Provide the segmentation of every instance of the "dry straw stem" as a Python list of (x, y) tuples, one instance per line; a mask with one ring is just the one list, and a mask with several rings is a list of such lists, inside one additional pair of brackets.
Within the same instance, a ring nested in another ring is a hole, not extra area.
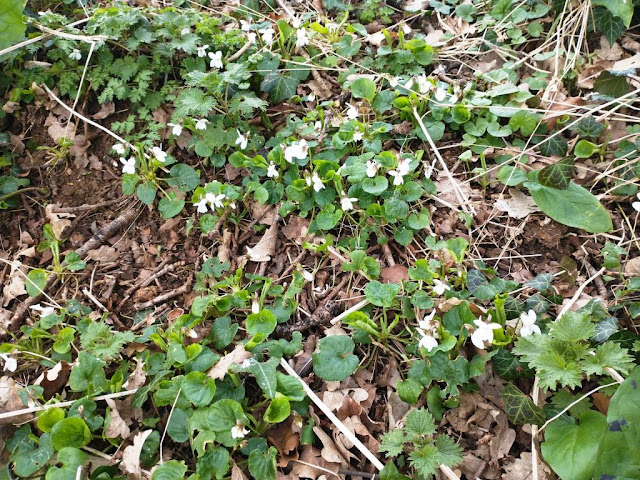
[[(53, 30), (47, 29), (51, 33), (47, 33), (24, 41), (7, 48), (0, 50), (0, 57), (13, 51), (20, 49), (25, 46), (44, 40), (53, 36), (61, 36), (57, 34), (65, 33), (58, 30)], [(77, 26), (86, 23), (91, 19), (85, 18), (67, 25), (67, 28)]]
[[(11, 418), (23, 415), (47, 410), (55, 407), (64, 408), (72, 405), (78, 400), (73, 400), (57, 403), (52, 403), (44, 405), (17, 410), (9, 412), (0, 413), (0, 420)], [(93, 401), (100, 401), (104, 400), (124, 397), (132, 395), (136, 393), (138, 389), (134, 389), (98, 396), (92, 398)]]

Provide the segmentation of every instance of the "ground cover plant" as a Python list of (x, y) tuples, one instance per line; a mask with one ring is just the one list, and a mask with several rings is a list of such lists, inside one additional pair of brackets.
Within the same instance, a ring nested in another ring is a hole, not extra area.
[(637, 5), (632, 0), (555, 2), (499, 0), (361, 1), (163, 1), (5, 0), (0, 7), (1, 104), (0, 133), (0, 479), (195, 480), (374, 478), (387, 479), (640, 479), (639, 340), (640, 243), (638, 239), (640, 154)]

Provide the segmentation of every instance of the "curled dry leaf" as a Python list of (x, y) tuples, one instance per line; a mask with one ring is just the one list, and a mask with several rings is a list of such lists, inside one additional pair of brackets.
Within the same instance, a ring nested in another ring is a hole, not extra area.
[(624, 274), (631, 276), (640, 276), (640, 257), (636, 257), (627, 261), (624, 266)]
[[(18, 393), (20, 388), (18, 384), (11, 378), (4, 376), (0, 378), (0, 413), (13, 412), (25, 408), (25, 407)], [(33, 414), (26, 414), (0, 420), (0, 425), (9, 425), (13, 424), (17, 425), (27, 422), (32, 418)]]
[(385, 283), (398, 283), (409, 280), (408, 269), (407, 267), (403, 265), (398, 264), (393, 266), (383, 268), (380, 273), (381, 280)]
[(130, 429), (126, 420), (121, 415), (115, 400), (111, 399), (105, 399), (106, 402), (110, 409), (109, 414), (109, 426), (104, 431), (105, 438), (115, 438), (120, 437), (125, 440), (130, 434)]
[(142, 449), (146, 439), (153, 432), (152, 428), (143, 432), (139, 432), (134, 436), (132, 445), (125, 448), (123, 452), (122, 460), (120, 467), (123, 471), (125, 473), (135, 480), (140, 480), (142, 473), (142, 468), (140, 464), (140, 457)]
[(123, 388), (131, 390), (132, 389), (136, 389), (144, 385), (146, 381), (146, 373), (144, 370), (144, 360), (137, 358), (136, 361), (136, 366), (132, 373), (129, 376), (126, 382), (123, 384)]
[(270, 260), (272, 255), (274, 255), (276, 248), (278, 232), (278, 227), (277, 223), (273, 223), (269, 228), (261, 239), (253, 248), (247, 247), (247, 254), (250, 260), (256, 262), (266, 262)]
[(54, 207), (60, 207), (56, 204), (50, 204), (45, 207), (45, 212), (46, 216), (50, 223), (52, 228), (55, 235), (58, 239), (62, 238), (64, 230), (71, 225), (71, 220), (68, 219), (76, 217), (74, 214), (66, 213), (55, 213), (53, 210)]
[(520, 219), (526, 218), (530, 214), (539, 210), (533, 198), (528, 196), (516, 189), (510, 189), (509, 192), (512, 196), (506, 199), (504, 198), (498, 200), (494, 203), (494, 207), (498, 210), (507, 213), (511, 218)]
[(119, 252), (114, 248), (106, 245), (102, 245), (97, 249), (87, 251), (87, 255), (90, 259), (100, 263), (110, 263), (114, 262), (120, 258)]
[(10, 301), (19, 296), (26, 294), (25, 277), (27, 273), (27, 268), (21, 262), (14, 260), (11, 265), (11, 270), (8, 281), (5, 284), (3, 288), (3, 306), (8, 305)]
[(252, 356), (251, 352), (246, 351), (242, 345), (236, 345), (234, 350), (223, 357), (209, 370), (208, 375), (214, 379), (222, 379), (226, 374), (230, 366), (234, 364), (240, 364), (245, 360)]

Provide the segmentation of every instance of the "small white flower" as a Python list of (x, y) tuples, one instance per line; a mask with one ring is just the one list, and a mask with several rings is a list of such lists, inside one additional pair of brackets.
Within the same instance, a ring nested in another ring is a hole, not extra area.
[(278, 178), (279, 174), (278, 170), (276, 166), (273, 162), (270, 162), (270, 164), (267, 169), (267, 177), (272, 178)]
[(167, 125), (171, 127), (172, 127), (172, 134), (175, 136), (180, 136), (183, 130), (183, 128), (181, 124), (168, 123)]
[(353, 120), (357, 119), (359, 115), (359, 112), (357, 107), (349, 103), (347, 105), (347, 112), (346, 114), (348, 119)]
[(444, 65), (440, 64), (434, 69), (433, 73), (436, 75), (441, 74), (442, 74), (446, 72), (446, 68)]
[(421, 94), (426, 94), (433, 88), (433, 84), (429, 82), (425, 74), (423, 74), (415, 78), (415, 80), (418, 86), (418, 88)]
[(257, 30), (261, 34), (261, 38), (263, 42), (267, 45), (271, 45), (272, 44), (274, 40), (275, 30), (270, 26), (262, 29)]
[(308, 270), (302, 269), (301, 268), (301, 273), (303, 277), (307, 282), (311, 282), (314, 280), (314, 276), (313, 273), (306, 271)]
[(355, 142), (359, 142), (362, 141), (363, 137), (363, 132), (361, 132), (357, 127), (353, 134), (353, 139)]
[(151, 148), (151, 151), (153, 155), (158, 161), (162, 163), (166, 162), (167, 157), (167, 153), (163, 151), (160, 147), (155, 146)]
[(255, 314), (259, 313), (260, 310), (260, 306), (257, 300), (255, 298), (252, 303), (251, 310), (253, 314)]
[(406, 158), (399, 161), (397, 169), (399, 173), (399, 174), (403, 176), (408, 174), (410, 170), (411, 160), (412, 159)]
[(238, 136), (235, 142), (236, 145), (239, 145), (241, 150), (243, 150), (247, 148), (248, 143), (249, 139), (248, 138), (249, 134), (247, 133), (243, 135), (237, 128), (237, 132)]
[(249, 430), (239, 421), (237, 421), (237, 424), (233, 427), (231, 429), (231, 434), (232, 438), (237, 439), (244, 438), (249, 432)]
[(433, 321), (436, 311), (434, 308), (430, 314), (426, 315), (423, 319), (418, 321), (418, 329), (425, 332), (434, 330), (437, 326), (437, 323)]
[(639, 201), (633, 202), (632, 203), (632, 208), (637, 211), (640, 212), (640, 196), (640, 192), (636, 194), (636, 198), (637, 197)]
[(36, 304), (29, 307), (32, 310), (39, 312), (39, 315), (41, 318), (46, 317), (50, 315), (55, 314), (55, 308), (53, 307), (43, 307), (39, 304)]
[(294, 16), (291, 20), (291, 26), (295, 29), (299, 28), (302, 24), (302, 22), (300, 18), (296, 16)]
[(136, 161), (135, 157), (131, 157), (128, 159), (124, 159), (126, 158), (122, 157), (121, 156), (120, 161), (122, 164), (122, 172), (125, 174), (135, 174), (135, 171)]
[(222, 194), (214, 195), (216, 194), (210, 193), (206, 193), (205, 197), (210, 204), (215, 208), (221, 208), (225, 205), (221, 202), (226, 198), (226, 195)]
[(73, 49), (69, 54), (69, 58), (77, 61), (81, 60), (82, 56), (81, 52), (77, 49)]
[[(314, 102), (316, 100), (316, 96), (314, 92), (312, 92), (308, 95), (307, 100), (310, 102)], [(316, 123), (318, 123), (317, 121)]]
[(325, 188), (325, 186), (321, 178), (318, 176), (317, 172), (314, 172), (312, 176), (311, 180), (313, 184), (313, 188), (317, 193)]
[(210, 67), (212, 68), (219, 69), (223, 68), (222, 58), (222, 54), (221, 50), (216, 52), (210, 52), (209, 51), (208, 56), (210, 59)]
[(251, 27), (251, 22), (244, 20), (241, 19), (240, 21), (241, 29), (244, 32), (249, 32)]
[(388, 81), (391, 88), (395, 88), (399, 83), (400, 79), (399, 77), (392, 77), (392, 76), (388, 78)]
[(435, 96), (436, 100), (440, 102), (444, 101), (446, 99), (447, 93), (443, 88), (439, 87), (436, 89)]
[(284, 155), (287, 162), (292, 163), (294, 158), (302, 160), (306, 158), (308, 153), (309, 146), (304, 138), (298, 142), (294, 142), (289, 146), (285, 148)]
[(368, 160), (366, 164), (366, 173), (369, 178), (372, 178), (376, 176), (378, 171), (380, 167), (376, 160)]
[(308, 32), (305, 28), (301, 28), (301, 29), (296, 30), (296, 46), (297, 48), (301, 48), (309, 44), (310, 42)]
[[(477, 326), (474, 331), (471, 335), (471, 338), (473, 345), (480, 349), (485, 349), (485, 342), (492, 343), (494, 337), (493, 330), (499, 329), (502, 327), (496, 323), (487, 323), (481, 320), (476, 319), (473, 323)], [(488, 320), (490, 321), (490, 316)]]
[(125, 153), (127, 148), (123, 144), (117, 143), (112, 146), (112, 148), (117, 154), (122, 155)]
[(423, 347), (426, 348), (428, 352), (430, 352), (435, 348), (438, 346), (438, 342), (435, 336), (431, 335), (423, 335), (418, 344), (419, 347)]
[(402, 22), (401, 23), (402, 30), (405, 35), (409, 35), (412, 31), (411, 27), (409, 27), (406, 23)]
[(358, 201), (358, 199), (356, 198), (350, 198), (346, 196), (343, 196), (341, 200), (341, 209), (344, 211), (352, 210), (354, 207), (354, 203)]
[(403, 177), (400, 172), (395, 170), (392, 170), (387, 173), (391, 176), (394, 177), (393, 184), (395, 186), (403, 185), (404, 181)]
[(206, 196), (201, 198), (198, 202), (194, 203), (194, 206), (197, 207), (197, 212), (200, 213), (206, 213), (208, 210), (207, 206), (209, 202), (208, 202)]
[(3, 371), (15, 372), (17, 368), (17, 360), (13, 357), (9, 355), (5, 354), (0, 354), (0, 358), (4, 361)]
[(436, 330), (438, 325), (433, 319), (436, 313), (434, 309), (429, 315), (426, 315), (422, 321), (418, 321), (417, 331), (421, 336), (418, 346), (426, 348), (429, 353), (438, 345), (437, 339), (438, 337)]
[(186, 27), (182, 29), (180, 33), (181, 36), (184, 36), (190, 33), (191, 33), (191, 31), (189, 27)]
[(197, 48), (197, 53), (198, 57), (202, 58), (207, 56), (207, 49), (209, 49), (209, 45), (203, 45), (198, 47)]
[(329, 33), (335, 33), (339, 29), (339, 25), (333, 22), (330, 22), (326, 24), (326, 28), (328, 29)]
[(536, 324), (537, 316), (534, 310), (531, 309), (527, 312), (521, 312), (520, 318), (522, 325), (519, 333), (521, 337), (526, 337), (534, 333), (541, 334), (541, 330)]
[(195, 126), (196, 130), (199, 130), (203, 131), (207, 129), (207, 126), (209, 122), (209, 120), (205, 118), (201, 118), (196, 121)]
[(445, 291), (451, 290), (449, 286), (443, 282), (437, 279), (434, 279), (433, 291), (439, 296), (443, 295)]
[(377, 32), (372, 34), (368, 34), (365, 38), (366, 41), (372, 45), (376, 47), (379, 47), (385, 39), (385, 36), (382, 31)]
[(249, 32), (246, 34), (247, 40), (250, 44), (254, 44), (255, 43), (257, 38), (257, 34), (254, 32)]

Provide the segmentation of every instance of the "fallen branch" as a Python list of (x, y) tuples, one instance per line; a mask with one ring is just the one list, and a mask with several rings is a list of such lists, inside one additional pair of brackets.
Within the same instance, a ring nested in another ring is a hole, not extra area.
[(137, 311), (142, 310), (153, 307), (157, 304), (171, 299), (188, 292), (191, 287), (192, 281), (191, 277), (187, 282), (180, 287), (174, 290), (167, 292), (152, 299), (146, 302), (134, 304), (134, 309)]

